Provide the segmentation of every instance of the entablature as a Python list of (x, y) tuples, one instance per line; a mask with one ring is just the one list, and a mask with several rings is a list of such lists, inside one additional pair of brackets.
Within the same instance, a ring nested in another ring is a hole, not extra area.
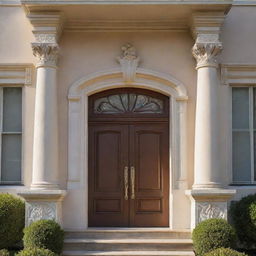
[[(230, 10), (233, 0), (220, 0), (216, 1), (210, 0), (162, 0), (158, 1), (148, 0), (94, 0), (72, 1), (64, 0), (60, 1), (38, 0), (21, 0), (21, 3), (26, 12), (28, 17), (33, 25), (38, 21), (42, 24), (49, 18), (49, 13), (55, 14), (59, 13), (63, 14), (64, 22), (64, 30), (69, 31), (119, 31), (188, 31), (191, 26), (191, 18), (194, 13), (205, 13), (210, 16), (208, 22), (218, 22), (215, 13), (221, 13), (224, 15)], [(54, 16), (50, 21), (54, 23)]]

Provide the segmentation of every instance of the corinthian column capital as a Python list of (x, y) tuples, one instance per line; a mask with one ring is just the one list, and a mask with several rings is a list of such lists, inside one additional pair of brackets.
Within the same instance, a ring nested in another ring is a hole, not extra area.
[(221, 12), (197, 12), (192, 15), (192, 21), (191, 28), (192, 34), (195, 40), (195, 43), (192, 49), (192, 53), (195, 58), (197, 62), (197, 69), (203, 67), (217, 67), (218, 63), (217, 57), (220, 53), (222, 49), (222, 43), (220, 40), (220, 36), (223, 23), (225, 18), (225, 14)]
[(217, 67), (218, 65), (217, 57), (218, 55), (222, 50), (222, 43), (220, 42), (196, 42), (193, 47), (192, 49), (192, 53), (195, 58), (197, 62), (197, 68), (208, 66), (213, 67)]
[(37, 67), (43, 66), (47, 66), (56, 67), (59, 53), (59, 48), (57, 43), (32, 43), (33, 56), (37, 57), (38, 62), (37, 63)]
[(62, 32), (63, 24), (63, 14), (60, 12), (32, 12), (27, 16), (31, 23), (33, 27), (32, 31), (36, 40), (32, 44), (33, 55), (37, 58), (37, 67), (50, 67), (54, 68), (57, 66), (57, 62), (59, 53), (58, 41)]

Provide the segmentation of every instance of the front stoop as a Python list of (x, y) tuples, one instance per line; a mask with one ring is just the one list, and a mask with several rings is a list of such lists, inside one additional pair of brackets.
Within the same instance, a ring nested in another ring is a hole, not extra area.
[(132, 229), (104, 229), (92, 228), (82, 232), (66, 232), (64, 244), (64, 249), (63, 256), (101, 256), (99, 255), (106, 256), (194, 256), (190, 231), (171, 231), (168, 229), (161, 228), (157, 229), (152, 228)]

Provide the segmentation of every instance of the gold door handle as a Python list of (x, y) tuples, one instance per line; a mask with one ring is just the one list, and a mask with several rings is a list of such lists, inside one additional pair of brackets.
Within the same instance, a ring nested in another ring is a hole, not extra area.
[(135, 199), (135, 167), (132, 166), (131, 169), (131, 199)]
[(127, 200), (128, 200), (128, 190), (129, 186), (128, 181), (128, 168), (127, 165), (124, 169), (124, 199)]

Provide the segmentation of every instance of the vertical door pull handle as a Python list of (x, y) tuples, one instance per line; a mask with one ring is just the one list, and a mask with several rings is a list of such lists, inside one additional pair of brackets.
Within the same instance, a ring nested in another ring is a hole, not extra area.
[(124, 171), (124, 199), (127, 200), (128, 200), (128, 190), (129, 186), (128, 181), (128, 168), (129, 167), (125, 166)]
[(132, 166), (131, 169), (131, 199), (135, 199), (135, 167)]

